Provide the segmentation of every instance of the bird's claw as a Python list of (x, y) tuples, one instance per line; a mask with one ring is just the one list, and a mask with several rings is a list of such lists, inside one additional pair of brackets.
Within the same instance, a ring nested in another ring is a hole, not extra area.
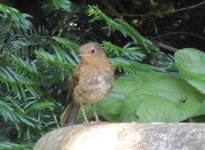
[(101, 122), (103, 121), (97, 120), (95, 121), (85, 122), (82, 124), (87, 125), (96, 125), (104, 122)]

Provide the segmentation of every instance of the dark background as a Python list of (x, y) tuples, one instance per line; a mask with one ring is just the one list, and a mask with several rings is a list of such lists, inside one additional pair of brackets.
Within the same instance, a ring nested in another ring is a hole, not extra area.
[[(75, 21), (81, 29), (77, 31), (81, 36), (81, 42), (89, 40), (95, 40), (99, 41), (106, 40), (110, 41), (119, 45), (124, 45), (128, 40), (121, 35), (117, 33), (112, 34), (109, 38), (106, 32), (101, 31), (106, 30), (104, 27), (104, 23), (98, 22), (93, 23), (89, 22), (90, 19), (85, 12), (87, 5), (97, 5), (109, 16), (113, 18), (119, 18), (121, 17), (137, 28), (140, 33), (148, 38), (157, 44), (162, 43), (165, 45), (162, 49), (168, 52), (173, 51), (166, 46), (170, 46), (178, 49), (188, 47), (193, 47), (205, 51), (205, 8), (204, 1), (198, 0), (176, 0), (172, 1), (164, 0), (153, 1), (154, 4), (147, 0), (82, 0), (71, 0), (76, 7), (72, 9), (77, 11), (75, 14)], [(43, 13), (41, 7), (42, 1), (38, 0), (21, 0), (9, 1), (5, 1), (22, 12), (27, 13), (33, 16), (33, 21), (37, 27), (39, 25), (44, 25), (49, 28), (49, 25), (46, 19), (45, 13)], [(170, 11), (173, 10), (173, 13)]]

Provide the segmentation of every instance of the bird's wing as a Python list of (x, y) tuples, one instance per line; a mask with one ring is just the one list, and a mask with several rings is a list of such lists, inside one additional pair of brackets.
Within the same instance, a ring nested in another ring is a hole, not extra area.
[(66, 109), (63, 113), (60, 118), (60, 124), (63, 125), (70, 125), (74, 124), (74, 122), (77, 116), (80, 106), (79, 104), (75, 103), (74, 98), (73, 100), (72, 94), (74, 90), (74, 88), (78, 85), (79, 79), (79, 70), (80, 66), (77, 66), (74, 71), (73, 74), (72, 78), (69, 83), (69, 89), (68, 93), (67, 100), (69, 103), (69, 104)]
[(72, 77), (69, 83), (69, 89), (67, 97), (67, 100), (68, 102), (72, 100), (72, 95), (74, 88), (78, 85), (79, 79), (79, 70), (80, 66), (77, 66), (74, 70)]

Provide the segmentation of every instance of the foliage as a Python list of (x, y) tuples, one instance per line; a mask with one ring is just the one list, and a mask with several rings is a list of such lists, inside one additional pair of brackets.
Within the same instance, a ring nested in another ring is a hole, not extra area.
[(106, 22), (108, 26), (109, 32), (113, 30), (117, 30), (123, 34), (124, 36), (128, 36), (132, 38), (133, 41), (137, 44), (141, 45), (145, 50), (149, 52), (153, 50), (154, 51), (158, 50), (158, 48), (154, 45), (146, 38), (145, 38), (139, 34), (139, 33), (135, 28), (131, 26), (126, 22), (122, 19), (115, 19), (113, 20), (107, 16), (103, 13), (102, 12), (98, 7), (93, 6), (89, 6), (88, 13), (89, 16), (93, 16), (93, 21), (98, 20), (102, 20), (106, 21)]
[(42, 6), (42, 9), (48, 12), (54, 11), (62, 9), (66, 11), (70, 11), (71, 2), (67, 0), (48, 0), (45, 2), (44, 3)]
[(3, 4), (0, 4), (0, 12), (2, 12), (1, 16), (0, 16), (3, 22), (4, 20), (9, 21), (6, 23), (8, 23), (12, 26), (23, 29), (26, 30), (24, 29), (29, 29), (31, 25), (31, 22), (27, 19), (31, 17), (30, 15), (23, 13), (21, 13), (17, 10), (15, 8), (9, 7)]
[[(115, 82), (111, 91), (107, 97), (102, 101), (98, 105), (98, 110), (101, 115), (109, 121), (126, 122), (136, 121), (137, 122), (177, 122), (182, 121), (195, 116), (204, 114), (205, 113), (200, 111), (203, 110), (204, 95), (187, 83), (179, 74), (175, 73), (146, 72), (138, 72), (138, 73), (125, 76), (118, 78)], [(89, 113), (91, 118), (93, 117), (91, 112), (87, 112)], [(81, 117), (79, 115), (79, 120)]]
[(204, 94), (205, 94), (205, 77), (204, 79), (205, 70), (203, 66), (205, 63), (205, 54), (202, 52), (196, 49), (190, 48), (185, 48), (175, 53), (175, 55), (176, 65), (180, 73), (181, 75), (182, 73), (183, 78), (187, 80), (190, 84), (196, 88)]
[[(61, 51), (60, 44), (53, 39), (48, 34), (48, 30), (43, 27), (39, 27), (38, 29), (33, 28), (31, 22), (27, 19), (31, 15), (21, 13), (17, 10), (0, 3), (1, 19), (3, 19), (1, 26), (1, 45), (0, 76), (1, 87), (0, 98), (0, 111), (1, 121), (0, 138), (1, 140), (0, 149), (31, 149), (34, 141), (35, 141), (45, 132), (57, 126), (58, 126), (57, 117), (59, 113), (56, 108), (62, 107), (52, 95), (58, 91), (55, 84), (63, 81), (60, 77), (53, 79), (59, 72), (63, 74), (62, 69), (66, 70), (64, 74), (68, 73), (71, 74), (74, 64), (68, 63), (69, 59), (64, 60), (59, 59), (59, 54), (65, 58), (70, 58), (64, 51)], [(48, 66), (46, 66), (46, 54), (49, 54)], [(57, 95), (60, 97), (63, 93), (60, 91)], [(67, 63), (62, 67), (61, 65), (66, 61)], [(53, 51), (53, 55), (48, 52), (52, 50)], [(19, 143), (18, 145), (11, 142)], [(59, 66), (54, 66), (59, 63)], [(55, 57), (53, 60), (51, 56)]]
[[(79, 25), (81, 20), (81, 16), (76, 17), (82, 10), (84, 19), (89, 15), (92, 22), (101, 24), (103, 21), (106, 25), (106, 32), (110, 35), (115, 34), (122, 35), (127, 39), (121, 44), (104, 39), (99, 41), (112, 62), (116, 67), (116, 76), (122, 76), (117, 78), (109, 95), (101, 102), (97, 106), (97, 110), (103, 119), (110, 121), (121, 121), (154, 122), (158, 121), (167, 122), (177, 122), (191, 119), (195, 116), (205, 115), (204, 107), (203, 72), (202, 66), (204, 59), (204, 55), (197, 51), (190, 49), (184, 49), (177, 52), (174, 58), (169, 54), (163, 52), (149, 39), (141, 35), (139, 31), (122, 18), (118, 19), (113, 19), (104, 13), (97, 6), (89, 6), (87, 10), (87, 15), (84, 6), (79, 6), (67, 0), (49, 0), (41, 3), (41, 8), (45, 14), (46, 20), (48, 24), (46, 27), (42, 25), (39, 26), (29, 20), (32, 18), (29, 14), (21, 13), (16, 9), (10, 6), (4, 4), (0, 4), (0, 80), (1, 84), (0, 89), (0, 149), (32, 149), (33, 144), (38, 140), (40, 136), (53, 129), (59, 127), (58, 121), (63, 109), (66, 105), (67, 85), (68, 81), (71, 77), (73, 69), (79, 61), (78, 52), (79, 45), (90, 40), (91, 38), (86, 38), (88, 27)], [(157, 9), (163, 10), (164, 6), (160, 8), (159, 4), (153, 1), (152, 10)], [(87, 112), (91, 119), (93, 116), (90, 107), (86, 106)], [(82, 117), (79, 113), (78, 120), (82, 121)], [(174, 59), (176, 63), (176, 68), (174, 65)], [(96, 42), (98, 39), (93, 38)], [(189, 60), (193, 60), (191, 64)]]

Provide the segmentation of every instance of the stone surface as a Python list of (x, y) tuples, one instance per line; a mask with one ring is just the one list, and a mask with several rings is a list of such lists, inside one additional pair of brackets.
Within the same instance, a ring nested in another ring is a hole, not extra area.
[(188, 124), (184, 123), (172, 124), (166, 124), (162, 123), (156, 124), (150, 124), (128, 123), (101, 123), (103, 124), (91, 125), (78, 125), (63, 127), (55, 130), (43, 136), (35, 145), (34, 150), (205, 150), (205, 124)]

